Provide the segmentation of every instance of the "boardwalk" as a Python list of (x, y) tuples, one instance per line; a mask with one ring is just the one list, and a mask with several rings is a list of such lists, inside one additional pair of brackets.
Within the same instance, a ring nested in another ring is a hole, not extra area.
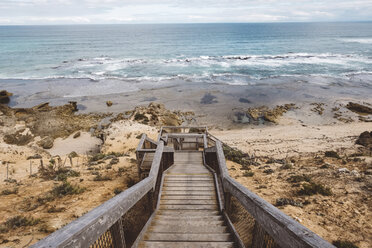
[(203, 165), (202, 152), (194, 151), (175, 152), (174, 164), (165, 174), (163, 188), (161, 195), (159, 208), (141, 243), (139, 247), (225, 247), (233, 247), (231, 236), (220, 212), (217, 203), (215, 186), (212, 173)]

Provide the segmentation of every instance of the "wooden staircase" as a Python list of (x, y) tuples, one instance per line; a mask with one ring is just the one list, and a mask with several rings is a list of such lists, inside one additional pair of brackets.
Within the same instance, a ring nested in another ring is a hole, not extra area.
[(214, 182), (212, 173), (203, 165), (203, 156), (202, 152), (196, 151), (178, 151), (174, 153), (174, 164), (164, 175), (163, 189), (159, 192), (161, 194), (159, 207), (156, 212), (138, 247), (161, 247), (165, 248), (170, 247), (180, 248), (193, 247), (206, 247), (211, 248), (234, 247), (234, 243), (218, 207), (216, 195), (216, 187)]

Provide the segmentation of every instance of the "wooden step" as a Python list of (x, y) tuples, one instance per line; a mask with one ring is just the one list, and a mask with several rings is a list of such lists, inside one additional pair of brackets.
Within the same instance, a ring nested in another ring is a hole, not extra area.
[(217, 216), (211, 216), (213, 215), (205, 216), (192, 216), (194, 215), (187, 216), (183, 216), (165, 215), (156, 215), (154, 218), (154, 220), (177, 220), (181, 221), (186, 220), (223, 220), (223, 218), (221, 215)]
[(194, 234), (184, 233), (186, 234), (180, 233), (149, 233), (144, 236), (144, 240), (159, 241), (176, 241), (180, 242), (189, 241), (205, 241), (220, 242), (224, 242), (231, 241), (231, 238), (229, 233), (209, 234)]
[(177, 195), (162, 195), (161, 198), (161, 200), (183, 200), (187, 199), (192, 200), (216, 200), (216, 196), (214, 195), (198, 195), (194, 196), (188, 195), (189, 196)]
[(174, 220), (170, 219), (163, 220), (155, 219), (152, 224), (155, 225), (177, 225), (181, 223), (183, 225), (205, 226), (222, 226), (224, 225), (224, 221), (222, 220), (209, 220), (203, 219), (205, 220), (191, 219), (182, 219), (182, 221), (173, 219)]
[(171, 242), (151, 241), (144, 241), (140, 243), (139, 247), (142, 248), (233, 248), (233, 242)]
[(218, 206), (217, 204), (213, 205), (190, 205), (172, 204), (160, 204), (159, 209), (162, 210), (218, 210)]
[(227, 229), (228, 230), (226, 226), (202, 226), (188, 225), (184, 225), (180, 223), (176, 225), (152, 225), (149, 227), (148, 232), (156, 232), (177, 233), (227, 233)]
[(200, 205), (198, 204), (205, 205), (216, 205), (217, 203), (217, 201), (215, 200), (203, 200), (197, 199), (198, 200), (189, 199), (175, 199), (177, 200), (162, 199), (160, 204), (177, 204), (188, 205), (186, 204), (193, 205)]
[(188, 185), (186, 186), (170, 186), (172, 187), (167, 186), (163, 187), (163, 191), (172, 190), (182, 190), (195, 189), (202, 190), (213, 191), (214, 189), (214, 187), (210, 186), (200, 186)]
[(215, 194), (215, 192), (207, 191), (165, 191), (161, 194), (165, 196), (170, 195), (181, 195), (192, 196), (190, 195), (197, 196), (201, 195), (214, 196)]
[(164, 210), (159, 210), (157, 211), (157, 215), (162, 216), (160, 215), (175, 216), (220, 216), (220, 215), (219, 211), (213, 210), (168, 210), (162, 209)]

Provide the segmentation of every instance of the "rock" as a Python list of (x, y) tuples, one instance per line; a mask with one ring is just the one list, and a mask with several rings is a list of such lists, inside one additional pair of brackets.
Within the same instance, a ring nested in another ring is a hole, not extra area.
[(48, 136), (49, 137), (46, 137), (38, 142), (36, 143), (40, 146), (45, 149), (49, 149), (53, 147), (54, 140), (52, 139), (54, 138), (52, 138)]
[(279, 105), (272, 109), (269, 108), (265, 106), (263, 106), (255, 108), (248, 108), (247, 113), (254, 123), (255, 122), (266, 121), (274, 123), (278, 123), (278, 119), (285, 113), (291, 110), (296, 108), (295, 104), (292, 103), (290, 104)]
[(211, 104), (219, 102), (216, 99), (218, 98), (210, 93), (207, 93), (201, 98), (200, 103), (203, 104)]
[(346, 168), (341, 168), (336, 171), (339, 173), (350, 173), (350, 171)]
[(10, 98), (13, 94), (9, 92), (8, 92), (5, 90), (1, 90), (0, 93), (0, 103), (3, 104), (8, 104), (10, 102)]
[(362, 133), (361, 133), (359, 137), (356, 142), (356, 144), (357, 144), (367, 147), (372, 147), (372, 131), (370, 132), (366, 131)]
[(367, 106), (356, 103), (350, 102), (346, 105), (346, 108), (358, 114), (366, 115), (371, 114), (372, 114), (372, 108), (371, 108)]
[(79, 130), (78, 132), (73, 135), (74, 140), (75, 139), (79, 137), (80, 137), (81, 133)]
[(8, 144), (12, 144), (20, 146), (26, 145), (27, 144), (33, 140), (33, 136), (32, 135), (28, 133), (24, 133), (24, 130), (20, 130), (15, 133), (11, 134), (6, 134), (4, 137), (4, 142)]
[(349, 173), (352, 175), (356, 177), (359, 177), (360, 175), (358, 171), (357, 170), (353, 170)]
[(112, 101), (106, 101), (106, 105), (109, 107), (111, 107), (113, 105)]
[(250, 103), (252, 102), (248, 99), (244, 98), (239, 98), (239, 102), (244, 103)]

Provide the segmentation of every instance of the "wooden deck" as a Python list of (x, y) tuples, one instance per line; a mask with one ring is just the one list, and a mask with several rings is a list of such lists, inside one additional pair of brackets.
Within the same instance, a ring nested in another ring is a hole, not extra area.
[(220, 211), (219, 211), (213, 175), (203, 164), (202, 152), (194, 151), (180, 151), (174, 153), (174, 164), (164, 175), (163, 188), (161, 192), (160, 203), (159, 207), (139, 246), (140, 247), (217, 247), (225, 248), (234, 246), (231, 236)]

